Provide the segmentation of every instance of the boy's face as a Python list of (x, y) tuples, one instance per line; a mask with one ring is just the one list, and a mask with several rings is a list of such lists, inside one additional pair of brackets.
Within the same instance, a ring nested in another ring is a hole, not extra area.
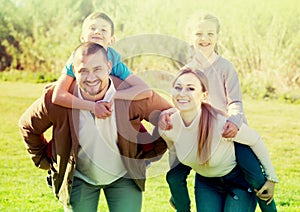
[(87, 21), (83, 27), (81, 38), (81, 42), (94, 42), (101, 45), (106, 49), (114, 42), (114, 36), (112, 36), (111, 25), (106, 20), (99, 18), (98, 18), (91, 20)]
[(90, 96), (102, 95), (100, 97), (105, 94), (109, 84), (109, 75), (111, 67), (111, 63), (105, 59), (102, 52), (99, 51), (91, 55), (83, 56), (79, 55), (74, 58), (74, 62), (73, 66), (76, 79), (82, 91), (83, 91)]

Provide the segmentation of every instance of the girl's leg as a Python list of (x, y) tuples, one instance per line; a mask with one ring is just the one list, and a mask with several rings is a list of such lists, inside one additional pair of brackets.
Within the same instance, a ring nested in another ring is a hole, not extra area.
[(186, 180), (190, 172), (191, 168), (181, 163), (179, 163), (169, 171), (168, 172), (166, 176), (166, 179), (168, 183), (171, 194), (171, 200), (173, 203), (175, 207), (177, 212), (189, 212), (190, 210), (190, 200), (187, 186), (187, 182)]
[[(241, 169), (244, 174), (247, 181), (251, 186), (251, 187), (259, 190), (265, 183), (266, 179), (262, 171), (261, 165), (260, 164), (256, 156), (253, 152), (249, 146), (234, 142), (235, 146), (235, 150), (236, 158), (238, 165)], [(277, 211), (275, 202), (273, 199), (272, 202), (268, 205), (266, 205), (266, 201), (261, 200), (257, 196), (257, 201), (262, 211), (263, 212), (275, 212)]]

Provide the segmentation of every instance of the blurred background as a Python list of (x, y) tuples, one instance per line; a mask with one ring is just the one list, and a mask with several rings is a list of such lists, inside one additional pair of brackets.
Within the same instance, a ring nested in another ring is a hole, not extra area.
[[(65, 63), (75, 47), (80, 43), (81, 24), (84, 18), (93, 11), (102, 11), (109, 15), (115, 23), (116, 49), (123, 57), (126, 64), (131, 68), (134, 73), (142, 75), (149, 84), (164, 78), (171, 73), (175, 73), (182, 64), (172, 58), (157, 54), (140, 54), (130, 55), (124, 48), (120, 48), (120, 42), (126, 43), (126, 39), (148, 35), (159, 35), (156, 44), (167, 42), (161, 36), (176, 39), (181, 42), (188, 42), (185, 32), (185, 25), (192, 14), (199, 10), (210, 12), (217, 16), (221, 23), (221, 29), (219, 41), (220, 54), (231, 61), (238, 71), (244, 95), (257, 99), (267, 98), (278, 99), (285, 102), (300, 103), (300, 4), (299, 0), (288, 0), (284, 1), (276, 0), (248, 0), (244, 1), (236, 0), (182, 0), (176, 1), (166, 0), (162, 1), (158, 0), (144, 1), (129, 0), (125, 1), (117, 0), (104, 1), (92, 0), (0, 0), (1, 7), (0, 14), (0, 81), (11, 81), (48, 82), (57, 80)], [(155, 70), (155, 77), (147, 72)], [(145, 40), (145, 45), (150, 42)]]

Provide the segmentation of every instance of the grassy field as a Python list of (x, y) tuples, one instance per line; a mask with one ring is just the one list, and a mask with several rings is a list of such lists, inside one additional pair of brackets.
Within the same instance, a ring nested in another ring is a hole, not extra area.
[[(1, 175), (0, 182), (0, 211), (63, 211), (62, 207), (52, 194), (51, 190), (46, 185), (46, 172), (35, 168), (26, 151), (17, 127), (17, 123), (19, 118), (24, 111), (42, 92), (43, 84), (33, 84), (0, 82), (0, 107), (1, 111), (0, 118), (1, 122), (0, 129), (0, 171)], [(250, 125), (260, 133), (268, 147), (274, 165), (281, 181), (276, 187), (275, 199), (280, 212), (293, 212), (300, 211), (300, 134), (300, 105), (293, 105), (274, 102), (256, 101), (245, 98), (244, 102), (246, 114)], [(149, 172), (149, 179), (147, 183), (143, 201), (143, 212), (164, 212), (173, 211), (168, 203), (169, 195), (167, 184), (165, 181), (166, 160), (151, 165)], [(102, 194), (99, 207), (99, 211), (107, 211), (104, 195)], [(193, 175), (190, 175), (188, 182), (191, 195), (193, 197)], [(192, 211), (195, 211), (195, 204), (192, 202)]]

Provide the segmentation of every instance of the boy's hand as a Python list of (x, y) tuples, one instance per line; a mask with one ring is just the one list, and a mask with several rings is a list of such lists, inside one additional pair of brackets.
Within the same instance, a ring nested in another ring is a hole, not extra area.
[(257, 196), (261, 199), (265, 201), (267, 201), (267, 205), (271, 203), (272, 200), (274, 195), (275, 183), (268, 180), (262, 187), (259, 191), (256, 189), (253, 190), (256, 192), (256, 196)]
[(222, 137), (227, 138), (234, 138), (236, 135), (238, 131), (238, 128), (234, 123), (227, 121), (223, 128)]
[(96, 102), (95, 107), (95, 113), (94, 111), (95, 117), (96, 117), (100, 119), (105, 119), (110, 116), (111, 116), (112, 112), (112, 102)]

